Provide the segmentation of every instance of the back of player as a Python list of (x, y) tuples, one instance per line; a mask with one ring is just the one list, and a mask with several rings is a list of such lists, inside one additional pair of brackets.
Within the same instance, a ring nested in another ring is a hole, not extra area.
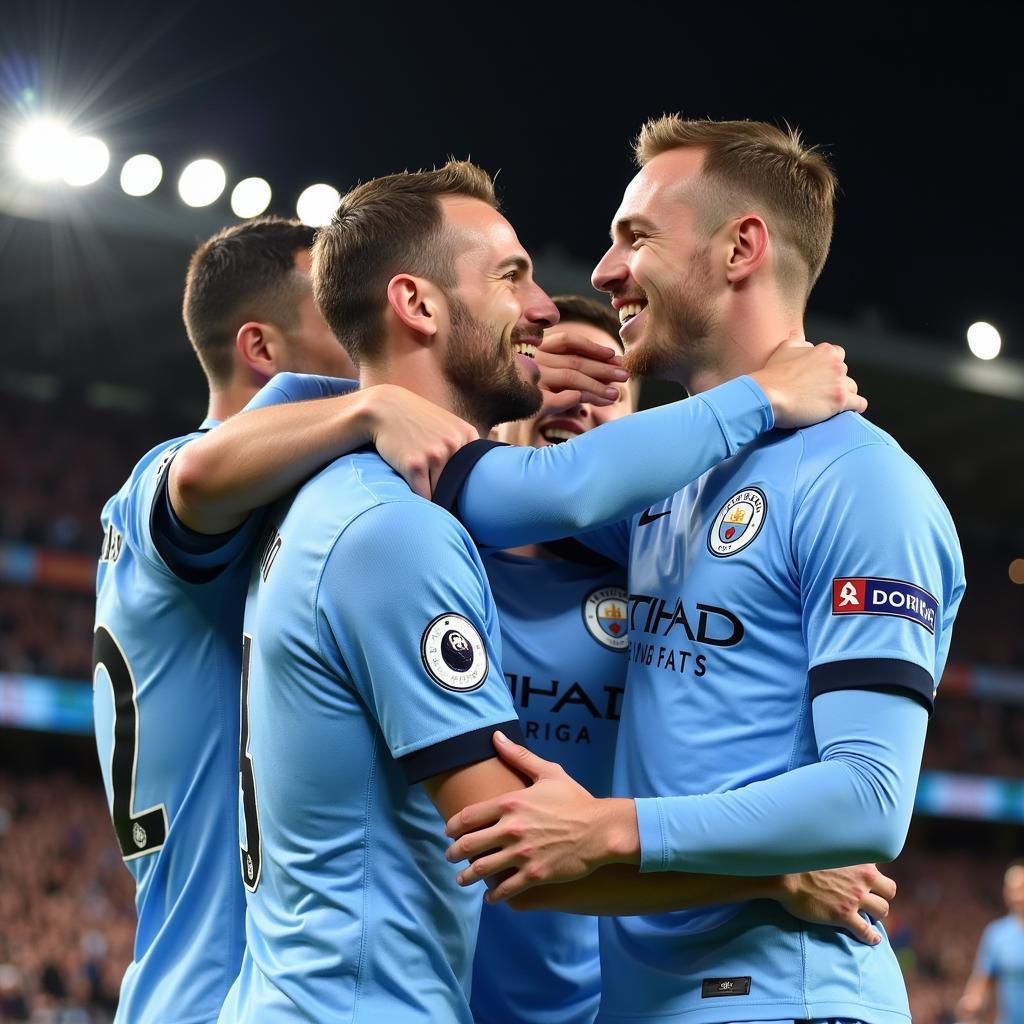
[(469, 1022), (468, 986), (481, 892), (458, 888), (457, 867), (446, 862), (442, 819), (418, 781), (493, 756), (492, 728), (517, 729), (498, 657), (497, 617), (478, 555), (464, 530), (445, 512), (419, 497), (372, 451), (337, 460), (269, 513), (267, 533), (257, 548), (246, 611), (243, 665), (241, 868), (248, 891), (247, 946), (240, 975), (224, 1006), (221, 1021), (422, 1023)]
[[(595, 796), (609, 796), (613, 756), (627, 662), (625, 571), (616, 566), (495, 552), (483, 559), (500, 617), (505, 675), (518, 711), (527, 747), (560, 765)], [(523, 914), (501, 904), (483, 907), (473, 973), (472, 1007), (476, 1024), (590, 1024), (596, 1016), (600, 995), (598, 923), (594, 917), (542, 911)]]
[(216, 1019), (222, 999), (240, 964), (243, 946), (244, 895), (230, 838), (222, 823), (234, 820), (237, 794), (234, 754), (239, 725), (237, 695), (238, 638), (249, 565), (238, 557), (252, 540), (252, 527), (243, 527), (214, 551), (177, 561), (167, 550), (163, 555), (154, 545), (151, 518), (155, 504), (166, 500), (163, 488), (167, 461), (188, 436), (157, 446), (141, 460), (122, 489), (107, 502), (102, 514), (104, 541), (98, 572), (94, 668), (94, 714), (100, 765), (120, 851), (136, 882), (137, 932), (133, 960), (124, 977), (116, 1020), (132, 1024), (199, 1024)]

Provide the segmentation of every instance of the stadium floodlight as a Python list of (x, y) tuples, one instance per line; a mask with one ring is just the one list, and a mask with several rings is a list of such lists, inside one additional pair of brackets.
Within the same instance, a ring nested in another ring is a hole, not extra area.
[(126, 161), (122, 168), (120, 176), (120, 185), (124, 192), (131, 196), (139, 197), (148, 195), (156, 189), (162, 180), (163, 170), (161, 163), (156, 157), (148, 154), (138, 154)]
[(223, 167), (214, 160), (205, 158), (193, 161), (185, 167), (178, 181), (178, 190), (183, 202), (192, 207), (205, 207), (216, 201), (223, 192), (226, 184), (226, 175)]
[(41, 119), (27, 124), (17, 136), (14, 145), (14, 162), (23, 175), (33, 181), (42, 182), (55, 180), (64, 174), (68, 152), (73, 138), (66, 126), (52, 119)]
[(1001, 347), (1001, 338), (997, 328), (986, 322), (981, 321), (973, 323), (968, 329), (967, 334), (968, 345), (972, 354), (980, 359), (991, 360), (999, 354)]
[(266, 210), (270, 202), (272, 194), (271, 187), (267, 181), (259, 177), (251, 177), (241, 180), (232, 190), (230, 202), (232, 210), (237, 217), (244, 219), (256, 217)]
[(310, 186), (304, 190), (298, 198), (296, 207), (298, 217), (304, 224), (314, 227), (321, 227), (329, 223), (333, 216), (340, 201), (340, 193), (329, 184), (319, 183)]
[(63, 174), (64, 181), (71, 186), (80, 187), (92, 184), (104, 175), (109, 165), (110, 155), (108, 147), (97, 137), (80, 137), (72, 140), (66, 151)]

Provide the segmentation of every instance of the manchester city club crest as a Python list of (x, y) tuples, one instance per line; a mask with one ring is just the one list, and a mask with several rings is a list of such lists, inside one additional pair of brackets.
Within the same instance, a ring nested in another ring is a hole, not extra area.
[(748, 487), (732, 495), (720, 509), (709, 530), (708, 545), (710, 552), (717, 557), (725, 557), (734, 554), (748, 546), (759, 534), (766, 517), (767, 503), (764, 493), (757, 487)]
[(627, 594), (621, 587), (611, 586), (591, 591), (584, 600), (582, 609), (584, 622), (588, 632), (598, 643), (611, 650), (622, 651), (628, 647)]
[(468, 692), (481, 686), (488, 673), (488, 659), (485, 645), (478, 631), (465, 617), (452, 613), (445, 613), (432, 621), (424, 631), (421, 641), (421, 654), (424, 665), (431, 677), (444, 688), (459, 692)]

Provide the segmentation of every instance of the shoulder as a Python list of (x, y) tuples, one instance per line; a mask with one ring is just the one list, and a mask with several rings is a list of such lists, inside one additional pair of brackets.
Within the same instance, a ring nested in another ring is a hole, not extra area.
[(128, 502), (142, 491), (152, 494), (152, 488), (146, 486), (159, 480), (173, 456), (182, 446), (203, 435), (200, 430), (164, 441), (152, 448), (138, 461), (119, 491), (108, 500), (104, 510), (105, 515), (114, 506)]

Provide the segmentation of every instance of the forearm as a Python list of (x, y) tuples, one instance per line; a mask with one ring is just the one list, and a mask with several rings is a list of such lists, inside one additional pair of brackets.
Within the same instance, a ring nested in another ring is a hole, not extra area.
[(696, 796), (636, 799), (642, 871), (711, 871), (740, 875), (778, 874), (894, 859), (902, 847), (911, 816), (927, 719), (926, 710), (907, 696), (861, 692), (852, 705), (847, 694), (825, 694), (815, 701), (815, 723), (822, 760), (730, 792)]
[(186, 526), (203, 533), (224, 533), (241, 523), (251, 511), (277, 499), (335, 458), (363, 445), (372, 437), (372, 402), (366, 391), (347, 395), (286, 404), (243, 412), (182, 449), (169, 466), (169, 493), (174, 512)]
[(509, 547), (567, 536), (622, 519), (671, 494), (735, 452), (773, 424), (772, 409), (762, 391), (750, 378), (739, 378), (705, 394), (631, 416), (589, 432), (566, 444), (542, 448), (497, 448), (485, 455), (467, 479), (459, 504), (460, 517), (479, 544), (492, 547)]
[(573, 914), (622, 916), (664, 913), (710, 905), (776, 897), (781, 893), (781, 879), (777, 877), (744, 877), (673, 872), (642, 873), (632, 865), (617, 864), (606, 866), (581, 879), (563, 884), (533, 887), (509, 902), (517, 910), (553, 910)]

